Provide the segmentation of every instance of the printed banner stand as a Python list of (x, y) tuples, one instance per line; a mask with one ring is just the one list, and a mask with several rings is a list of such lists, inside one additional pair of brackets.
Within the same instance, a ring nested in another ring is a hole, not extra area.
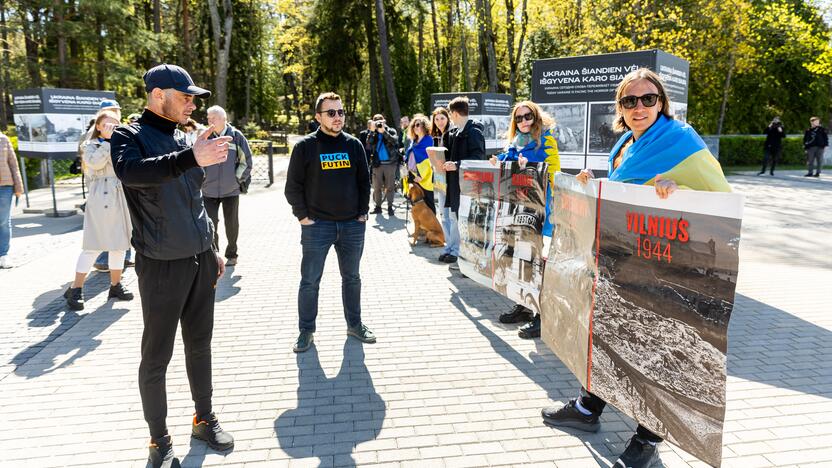
[(504, 151), (508, 143), (505, 138), (508, 128), (513, 101), (510, 95), (493, 93), (467, 92), (458, 93), (435, 93), (431, 95), (431, 109), (438, 107), (447, 107), (449, 102), (454, 98), (460, 96), (469, 97), (469, 117), (480, 121), (484, 126), (484, 132), (487, 154), (492, 155)]
[(658, 198), (653, 187), (594, 180), (583, 186), (572, 176), (560, 173), (555, 176), (553, 195), (555, 227), (541, 294), (542, 338), (586, 389), (626, 413), (648, 429), (713, 466), (720, 466), (725, 406), (727, 335), (738, 275), (738, 255), (744, 196), (736, 194), (679, 190), (664, 201)]
[[(99, 91), (53, 88), (34, 88), (12, 91), (14, 107), (14, 119), (18, 140), (18, 153), (22, 157), (42, 159), (46, 163), (42, 167), (47, 174), (53, 195), (53, 205), (51, 209), (44, 210), (27, 208), (24, 212), (44, 213), (48, 216), (57, 217), (69, 216), (78, 212), (74, 209), (66, 210), (58, 210), (54, 190), (54, 179), (53, 160), (73, 159), (77, 157), (79, 141), (98, 111), (102, 100), (115, 98), (113, 91)], [(28, 182), (25, 187), (26, 202), (28, 208)], [(25, 161), (21, 166), (25, 181)]]

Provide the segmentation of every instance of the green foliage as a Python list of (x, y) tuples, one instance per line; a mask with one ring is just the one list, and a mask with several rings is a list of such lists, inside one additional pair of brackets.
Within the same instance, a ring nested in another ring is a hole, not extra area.
[[(761, 164), (763, 157), (763, 148), (765, 137), (757, 136), (724, 136), (720, 138), (719, 161), (722, 166), (744, 166)], [(790, 165), (798, 165), (806, 163), (802, 137), (788, 137), (783, 140), (783, 152), (777, 164)]]

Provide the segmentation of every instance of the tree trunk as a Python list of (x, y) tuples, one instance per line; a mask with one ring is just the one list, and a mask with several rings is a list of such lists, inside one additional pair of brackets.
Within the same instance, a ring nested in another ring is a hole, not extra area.
[(431, 10), (431, 14), (433, 30), (434, 47), (434, 51), (436, 66), (436, 76), (441, 79), (441, 68), (440, 47), (438, 31), (437, 16), (436, 11), (435, 0), (430, 0)]
[(64, 30), (64, 15), (63, 0), (54, 0), (53, 19), (56, 23), (58, 56), (59, 82), (59, 87), (68, 87), (67, 78), (67, 42)]
[(493, 31), (492, 23), (491, 10), (492, 10), (490, 0), (477, 0), (478, 10), (477, 17), (479, 25), (480, 37), (480, 46), (483, 63), (483, 71), (487, 79), (488, 85), (488, 91), (493, 93), (497, 92), (498, 85), (495, 43), (496, 37)]
[(454, 12), (453, 3), (449, 2), (448, 6), (447, 21), (447, 26), (446, 31), (448, 36), (445, 49), (444, 60), (447, 76), (445, 83), (445, 90), (450, 91), (453, 89), (454, 85), (453, 77), (455, 76), (455, 64), (453, 51), (454, 47), (454, 20), (453, 22)]
[(398, 123), (401, 115), (394, 84), (394, 79), (390, 59), (389, 49), (387, 39), (387, 32), (385, 15), (384, 11), (383, 0), (375, 0), (376, 17), (378, 30), (381, 56), (384, 74), (386, 92), (390, 108), (391, 116), (394, 122)]
[(216, 57), (216, 71), (214, 95), (216, 104), (224, 108), (227, 106), (227, 81), (229, 61), (229, 56), (233, 23), (233, 16), (231, 0), (223, 0), (223, 14), (224, 18), (223, 27), (220, 26), (220, 15), (217, 6), (217, 0), (209, 0), (209, 5)]
[(465, 88), (464, 91), (469, 92), (474, 91), (471, 80), (468, 58), (467, 41), (465, 31), (465, 27), (461, 17), (461, 11), (459, 3), (459, 0), (456, 0), (456, 5), (457, 21), (460, 32), (460, 44), (462, 47), (462, 70)]
[(9, 120), (9, 92), (8, 88), (10, 84), (10, 79), (9, 75), (10, 63), (6, 18), (6, 4), (5, 0), (0, 0), (0, 24), (2, 39), (0, 45), (3, 49), (2, 58), (2, 64), (3, 72), (0, 81), (2, 84), (2, 93), (0, 96), (2, 103), (0, 103), (0, 124), (4, 130), (7, 128)]
[(717, 137), (722, 134), (723, 125), (727, 107), (727, 103), (729, 96), (732, 76), (735, 66), (735, 62), (736, 44), (730, 55), (729, 60), (729, 66), (723, 90), (722, 102), (721, 103), (716, 133)]
[(424, 31), (424, 12), (420, 9), (418, 13), (418, 29), (417, 34), (418, 38), (417, 43), (417, 52), (418, 72), (420, 76), (423, 74)]
[(181, 7), (182, 32), (181, 30), (182, 38), (183, 52), (182, 54), (184, 68), (190, 71), (192, 65), (191, 61), (190, 30), (190, 11), (189, 6), (190, 0), (181, 0), (182, 9)]
[(29, 77), (33, 87), (41, 87), (42, 83), (41, 72), (39, 62), (39, 44), (35, 38), (32, 28), (32, 24), (38, 24), (39, 20), (38, 10), (32, 11), (32, 19), (30, 20), (28, 16), (29, 10), (24, 0), (18, 0), (18, 13), (20, 17), (24, 38), (26, 53), (26, 66)]
[(516, 100), (517, 92), (517, 82), (519, 65), (522, 54), (527, 23), (528, 18), (527, 13), (527, 0), (522, 0), (521, 23), (521, 28), (519, 42), (515, 50), (515, 9), (513, 0), (505, 0), (507, 17), (506, 16), (507, 47), (509, 59), (509, 79), (510, 93), (513, 100)]
[(96, 30), (97, 34), (96, 41), (97, 45), (96, 64), (96, 86), (98, 90), (105, 90), (105, 47), (103, 31), (103, 25), (100, 16), (96, 15)]
[(375, 30), (373, 26), (373, 16), (370, 10), (369, 14), (364, 15), (365, 21), (365, 27), (368, 47), (367, 47), (369, 70), (369, 81), (371, 104), (370, 114), (378, 112), (380, 108), (380, 93), (378, 77), (379, 77), (379, 68), (376, 47), (376, 39)]

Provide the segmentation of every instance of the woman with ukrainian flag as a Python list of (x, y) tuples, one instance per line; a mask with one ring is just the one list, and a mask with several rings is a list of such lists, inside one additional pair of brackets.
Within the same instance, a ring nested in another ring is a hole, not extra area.
[[(643, 68), (634, 71), (625, 76), (617, 89), (615, 130), (624, 133), (611, 151), (609, 159), (609, 181), (655, 186), (657, 197), (665, 199), (678, 189), (725, 192), (731, 191), (719, 164), (695, 130), (689, 125), (673, 119), (670, 113), (670, 102), (660, 77), (651, 70)], [(596, 433), (600, 427), (599, 418), (607, 402), (582, 388), (580, 396), (563, 406), (542, 409), (543, 422), (553, 426), (566, 427)], [(640, 425), (613, 467), (631, 468), (649, 467), (657, 459), (657, 445), (663, 439)], [(585, 184), (592, 176), (591, 171), (584, 169), (576, 178)]]
[[(505, 152), (491, 157), (490, 161), (494, 166), (501, 162), (518, 161), (522, 168), (528, 163), (548, 163), (549, 185), (553, 183), (555, 173), (560, 171), (560, 162), (556, 139), (551, 130), (554, 125), (554, 120), (532, 101), (523, 101), (516, 104), (512, 110), (507, 137), (510, 143)], [(517, 304), (508, 312), (503, 314), (499, 317), (500, 323), (512, 323), (529, 322), (518, 330), (518, 335), (522, 338), (535, 338), (540, 336), (540, 315), (533, 316), (533, 312), (522, 304)], [(551, 191), (547, 187), (546, 202), (546, 218), (543, 229), (543, 235), (551, 237), (552, 233), (552, 225), (549, 219)]]
[(430, 127), (430, 123), (427, 117), (422, 114), (415, 114), (407, 130), (411, 145), (406, 149), (405, 159), (408, 170), (408, 183), (416, 183), (422, 188), (425, 194), (424, 200), (426, 204), (435, 214), (436, 210), (433, 191), (433, 172), (426, 149), (434, 145), (434, 141), (429, 133)]

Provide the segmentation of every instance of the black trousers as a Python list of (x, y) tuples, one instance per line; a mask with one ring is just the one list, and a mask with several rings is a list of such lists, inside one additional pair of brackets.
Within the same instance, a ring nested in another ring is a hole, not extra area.
[(782, 147), (778, 148), (774, 147), (765, 147), (764, 150), (764, 159), (760, 173), (765, 173), (767, 167), (770, 162), (770, 173), (773, 174), (776, 165), (779, 159), (782, 152)]
[(424, 200), (426, 204), (431, 210), (435, 215), (436, 213), (436, 209), (434, 196), (434, 192), (429, 190), (423, 189), (425, 195), (424, 196)]
[[(604, 400), (590, 392), (589, 392), (582, 388), (581, 391), (581, 406), (595, 414), (601, 415), (606, 405)], [(636, 434), (643, 439), (651, 442), (658, 443), (663, 441), (663, 439), (646, 428), (639, 424), (637, 428)]]
[(232, 197), (214, 198), (204, 197), (204, 202), (206, 210), (215, 227), (214, 238), (214, 248), (219, 251), (219, 238), (218, 234), (219, 228), (219, 207), (222, 205), (225, 230), (228, 244), (225, 250), (225, 258), (237, 258), (237, 242), (239, 230), (239, 196), (230, 196)]
[(211, 346), (213, 327), (215, 290), (218, 272), (217, 256), (211, 249), (197, 255), (182, 259), (168, 261), (151, 259), (140, 254), (136, 256), (136, 268), (141, 299), (144, 325), (141, 347), (141, 362), (139, 368), (139, 387), (144, 415), (149, 427), (151, 437), (158, 438), (167, 434), (166, 420), (167, 412), (166, 385), (166, 371), (172, 355), (178, 324), (181, 323), (187, 373), (192, 397), (197, 415), (211, 412), (212, 383)]

